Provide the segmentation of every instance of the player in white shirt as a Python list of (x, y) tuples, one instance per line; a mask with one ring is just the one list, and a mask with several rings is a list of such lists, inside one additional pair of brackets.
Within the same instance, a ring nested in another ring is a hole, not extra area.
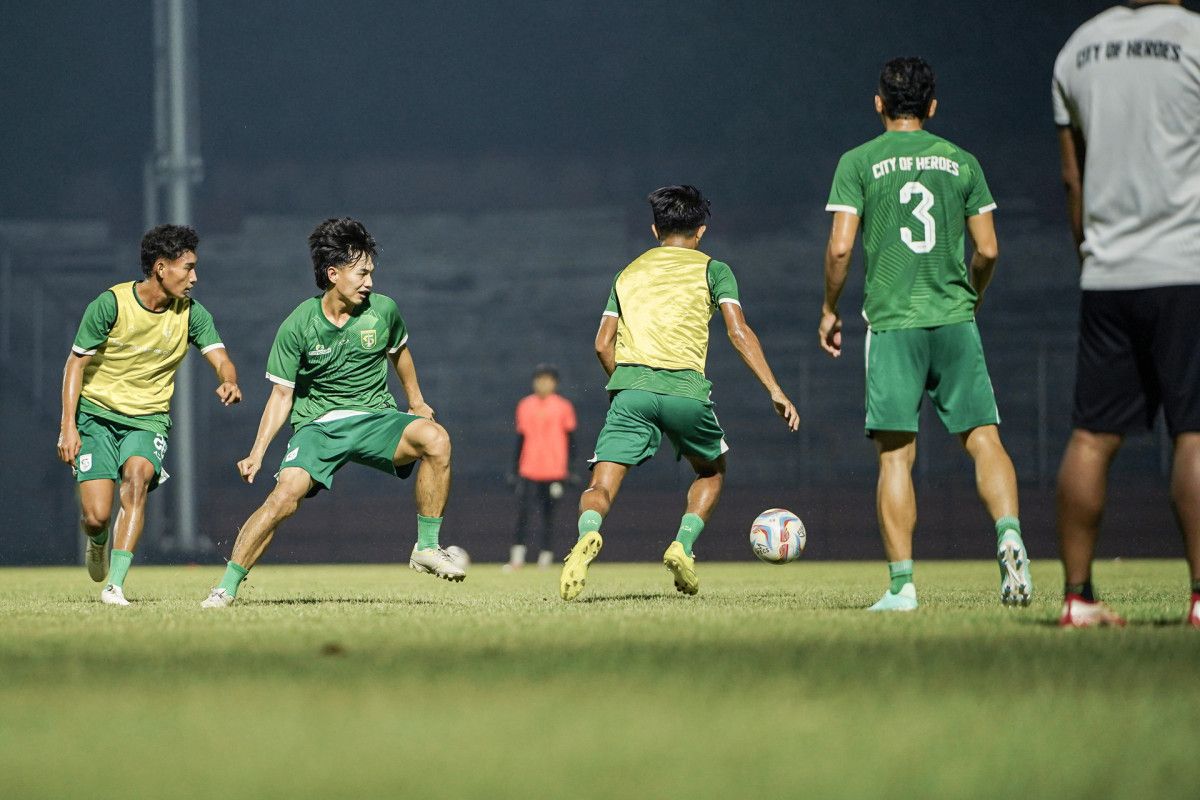
[(1193, 587), (1188, 622), (1200, 628), (1200, 135), (1200, 16), (1181, 7), (1179, 1), (1135, 2), (1109, 9), (1083, 24), (1065, 44), (1054, 66), (1053, 99), (1071, 225), (1081, 262), (1081, 315), (1072, 433), (1058, 476), (1058, 528), (1067, 583), (1061, 625), (1125, 624), (1121, 617), (1096, 599), (1091, 580), (1091, 564), (1104, 503), (1109, 468), (1126, 434), (1148, 431), (1161, 406), (1175, 447), (1170, 496), (1184, 538)]

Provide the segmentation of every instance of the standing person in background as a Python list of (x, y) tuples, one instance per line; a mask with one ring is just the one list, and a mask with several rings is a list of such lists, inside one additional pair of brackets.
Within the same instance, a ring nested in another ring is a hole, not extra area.
[[(242, 400), (235, 367), (229, 358), (209, 312), (189, 296), (197, 281), (197, 233), (190, 227), (163, 224), (145, 233), (139, 248), (143, 280), (122, 282), (101, 293), (86, 309), (64, 369), (60, 431), (57, 444), (59, 458), (72, 466), (78, 485), (81, 509), (81, 529), (87, 538), (86, 565), (92, 580), (107, 583), (99, 596), (104, 605), (127, 606), (123, 585), (144, 526), (147, 495), (168, 477), (163, 467), (171, 425), (169, 413), (176, 371), (194, 344), (214, 370), (219, 382), (215, 395), (227, 407)], [(112, 532), (111, 570), (107, 549), (115, 483), (119, 483), (120, 506)]]
[(1174, 447), (1170, 494), (1190, 570), (1191, 594), (1187, 623), (1200, 628), (1200, 168), (1200, 16), (1174, 2), (1137, 2), (1109, 9), (1082, 25), (1067, 42), (1055, 62), (1052, 91), (1070, 223), (1081, 264), (1080, 330), (1071, 436), (1060, 467), (1057, 490), (1060, 549), (1066, 575), (1061, 623), (1065, 627), (1125, 624), (1121, 617), (1097, 599), (1092, 583), (1091, 566), (1105, 502), (1108, 471), (1126, 435), (1150, 430), (1161, 405)]
[(535, 507), (540, 511), (542, 529), (537, 563), (539, 568), (548, 568), (554, 560), (552, 537), (555, 507), (563, 494), (563, 483), (571, 478), (571, 465), (575, 457), (576, 414), (572, 403), (557, 393), (559, 377), (557, 368), (548, 364), (539, 364), (535, 369), (532, 381), (533, 392), (518, 403), (515, 418), (517, 436), (513, 473), (518, 507), (514, 540), (505, 571), (513, 571), (524, 566), (526, 555), (526, 535)]

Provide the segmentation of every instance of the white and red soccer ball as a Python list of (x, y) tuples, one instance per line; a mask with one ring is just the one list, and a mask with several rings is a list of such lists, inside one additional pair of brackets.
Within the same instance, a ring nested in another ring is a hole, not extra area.
[(784, 564), (795, 560), (803, 553), (807, 536), (805, 527), (798, 517), (787, 509), (773, 508), (765, 511), (754, 520), (750, 530), (750, 544), (755, 555), (764, 562), (775, 564)]

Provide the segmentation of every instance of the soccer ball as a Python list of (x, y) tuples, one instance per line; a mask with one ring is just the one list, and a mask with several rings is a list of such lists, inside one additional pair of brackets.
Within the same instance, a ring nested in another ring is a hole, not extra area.
[(797, 559), (803, 551), (806, 543), (806, 530), (800, 519), (787, 509), (773, 508), (765, 511), (754, 520), (750, 532), (750, 542), (754, 554), (763, 561), (774, 564), (783, 564)]
[(445, 548), (446, 554), (455, 565), (465, 570), (470, 564), (470, 559), (466, 549), (456, 545), (452, 545)]

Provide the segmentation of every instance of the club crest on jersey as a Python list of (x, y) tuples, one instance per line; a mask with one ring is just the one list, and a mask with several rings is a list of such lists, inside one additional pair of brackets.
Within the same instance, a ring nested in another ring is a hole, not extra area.
[(361, 346), (365, 349), (370, 349), (374, 347), (376, 343), (376, 330), (372, 328), (360, 331), (360, 338)]
[(92, 454), (84, 454), (79, 457), (78, 464), (78, 468), (80, 472), (89, 472), (92, 466)]

